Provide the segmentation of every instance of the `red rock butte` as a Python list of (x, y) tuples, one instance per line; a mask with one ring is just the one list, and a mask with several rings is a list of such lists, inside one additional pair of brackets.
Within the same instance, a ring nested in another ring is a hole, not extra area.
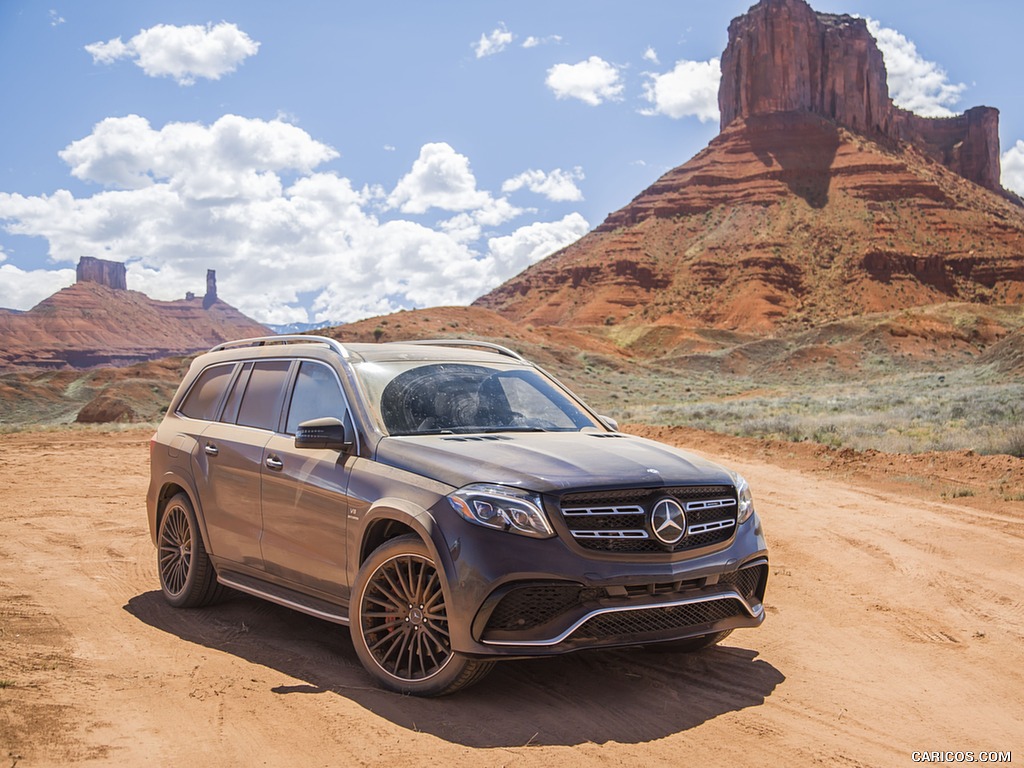
[(881, 54), (863, 19), (815, 13), (803, 0), (764, 0), (730, 24), (719, 96), (722, 125), (720, 134), (689, 162), (669, 171), (582, 239), (525, 270), (475, 303), (517, 322), (594, 328), (629, 345), (657, 330), (661, 351), (693, 327), (772, 334), (780, 327), (805, 327), (857, 315), (952, 302), (991, 304), (1024, 304), (1024, 211), (1019, 198), (999, 187), (998, 111), (981, 106), (953, 118), (924, 118), (892, 106)]
[(142, 361), (197, 352), (229, 339), (266, 335), (271, 331), (217, 298), (215, 271), (207, 271), (207, 293), (200, 299), (190, 293), (180, 301), (159, 301), (126, 287), (126, 269), (123, 263), (83, 256), (77, 267), (77, 282), (44, 300), (27, 312), (0, 311), (0, 368), (19, 367), (60, 369), (110, 365), (126, 365)]
[(958, 116), (943, 118), (922, 117), (894, 106), (888, 92), (887, 75), (881, 53), (863, 18), (815, 12), (804, 0), (764, 0), (730, 23), (728, 43), (721, 60), (722, 74), (719, 97), (722, 130), (736, 119), (779, 112), (812, 112), (868, 137), (910, 142), (956, 173), (988, 189), (1000, 190), (1000, 168), (997, 109), (978, 106)]

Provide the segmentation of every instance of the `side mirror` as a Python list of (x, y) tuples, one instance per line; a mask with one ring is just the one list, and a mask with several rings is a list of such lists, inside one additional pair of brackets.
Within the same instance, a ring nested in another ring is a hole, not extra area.
[(320, 449), (349, 450), (353, 444), (353, 439), (341, 420), (333, 417), (326, 417), (306, 421), (299, 424), (297, 430), (294, 442), (296, 448), (311, 449)]
[(618, 432), (619, 430), (619, 426), (617, 420), (609, 416), (603, 415), (599, 415), (598, 417), (603, 424), (613, 431)]

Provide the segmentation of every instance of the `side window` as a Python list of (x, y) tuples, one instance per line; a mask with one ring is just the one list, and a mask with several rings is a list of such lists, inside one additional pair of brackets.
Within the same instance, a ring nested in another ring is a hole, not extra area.
[(220, 420), (226, 423), (235, 423), (237, 418), (243, 392), (245, 391), (253, 365), (251, 362), (247, 362), (242, 365), (228, 394), (226, 402)]
[(179, 408), (180, 413), (190, 418), (204, 420), (214, 420), (234, 368), (233, 364), (212, 366), (203, 371), (192, 386)]
[(301, 363), (296, 379), (287, 419), (286, 433), (295, 435), (299, 424), (307, 420), (324, 417), (347, 418), (346, 403), (335, 374), (327, 365), (306, 361)]
[(284, 360), (258, 361), (253, 366), (239, 409), (237, 424), (275, 431), (278, 426), (283, 392), (288, 376), (290, 361)]

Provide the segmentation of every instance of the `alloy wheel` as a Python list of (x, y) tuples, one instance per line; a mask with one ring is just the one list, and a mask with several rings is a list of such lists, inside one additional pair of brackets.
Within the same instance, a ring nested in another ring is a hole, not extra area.
[(362, 595), (360, 609), (361, 627), (367, 648), (374, 662), (388, 675), (403, 681), (425, 680), (440, 672), (452, 658), (445, 601), (440, 579), (432, 560), (417, 554), (402, 554), (388, 559), (373, 571)]
[(161, 578), (168, 591), (175, 595), (180, 594), (185, 588), (192, 563), (193, 539), (191, 527), (186, 512), (182, 506), (175, 504), (166, 509), (166, 517), (161, 527), (159, 564)]

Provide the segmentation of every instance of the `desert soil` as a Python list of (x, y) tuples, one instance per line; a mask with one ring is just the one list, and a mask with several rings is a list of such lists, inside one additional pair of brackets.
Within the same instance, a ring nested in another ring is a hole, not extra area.
[(759, 443), (678, 430), (645, 430), (734, 466), (750, 480), (772, 549), (765, 625), (735, 632), (720, 648), (694, 655), (616, 651), (499, 665), (483, 683), (454, 697), (424, 701), (377, 690), (359, 665), (345, 629), (242, 596), (208, 609), (180, 612), (165, 605), (158, 591), (154, 551), (145, 520), (149, 433), (71, 430), (0, 435), (0, 766), (120, 765), (291, 766), (621, 766), (911, 765), (914, 751), (1011, 751), (1016, 762), (1024, 762), (1021, 702), (1024, 692), (1024, 460), (963, 454), (904, 457), (829, 451), (811, 446)]

